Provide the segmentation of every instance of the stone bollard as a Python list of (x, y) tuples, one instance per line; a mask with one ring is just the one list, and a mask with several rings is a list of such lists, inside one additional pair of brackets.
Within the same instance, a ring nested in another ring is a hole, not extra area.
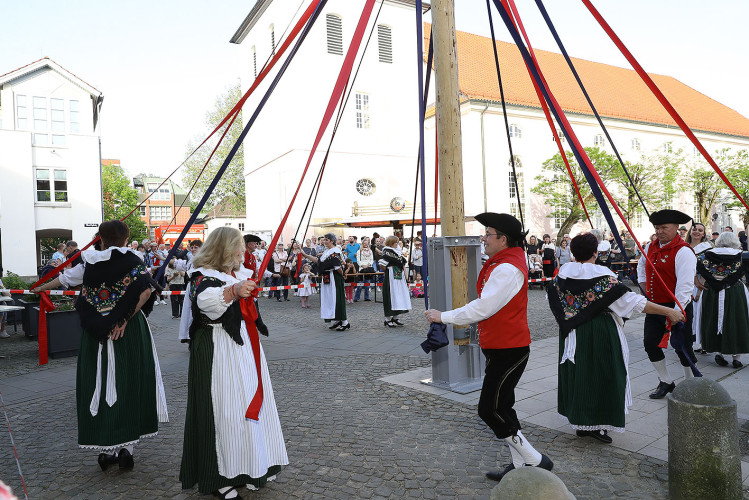
[(575, 496), (570, 493), (562, 481), (555, 475), (547, 470), (536, 467), (522, 467), (508, 473), (497, 486), (492, 489), (490, 500), (525, 500), (532, 499), (555, 500), (575, 500)]
[(737, 404), (720, 384), (702, 377), (689, 379), (679, 384), (668, 399), (668, 414), (669, 498), (681, 500), (725, 500), (742, 498), (742, 485), (737, 414)]

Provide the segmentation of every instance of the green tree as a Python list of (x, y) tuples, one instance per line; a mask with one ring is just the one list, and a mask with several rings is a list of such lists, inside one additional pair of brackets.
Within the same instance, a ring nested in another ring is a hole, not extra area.
[[(104, 220), (122, 219), (138, 205), (137, 196), (137, 191), (131, 187), (122, 167), (113, 165), (102, 165)], [(141, 240), (149, 236), (145, 223), (141, 220), (137, 211), (123, 221), (129, 226), (131, 239)]]
[[(552, 207), (552, 212), (547, 217), (559, 217), (564, 219), (557, 234), (562, 235), (569, 232), (576, 223), (585, 218), (585, 213), (569, 176), (561, 154), (557, 153), (551, 158), (543, 163), (542, 174), (536, 177), (536, 185), (530, 190), (534, 193), (543, 196), (546, 204)], [(596, 147), (594, 148), (584, 148), (590, 159), (605, 184), (610, 180), (614, 169), (620, 168), (615, 156), (609, 154)], [(597, 203), (574, 156), (571, 151), (566, 151), (567, 158), (585, 204), (590, 214), (594, 211)]]
[[(208, 164), (202, 175), (200, 173), (215, 145), (215, 141), (207, 143), (186, 162), (183, 174), (183, 186), (188, 190), (198, 178), (194, 189), (191, 194), (191, 201), (196, 202), (200, 200), (215, 177), (219, 169), (238, 139), (242, 129), (241, 109), (239, 114)], [(232, 204), (237, 211), (245, 211), (245, 193), (243, 147), (241, 145), (236, 154), (230, 163), (205, 205), (204, 210), (212, 208), (225, 198), (234, 197)], [(187, 154), (193, 151), (206, 135), (217, 126), (239, 100), (241, 96), (241, 90), (238, 82), (222, 94), (218, 96), (213, 109), (206, 113), (205, 122), (206, 128), (202, 135), (191, 140), (187, 147)], [(215, 134), (216, 140), (220, 137), (226, 126)]]
[[(742, 149), (732, 153), (729, 147), (718, 152), (719, 165), (728, 179), (742, 198), (746, 201), (749, 197), (749, 151)], [(741, 209), (743, 225), (749, 224), (749, 213), (739, 199), (736, 199), (728, 204), (729, 208), (736, 208)], [(734, 197), (733, 192), (730, 197)]]

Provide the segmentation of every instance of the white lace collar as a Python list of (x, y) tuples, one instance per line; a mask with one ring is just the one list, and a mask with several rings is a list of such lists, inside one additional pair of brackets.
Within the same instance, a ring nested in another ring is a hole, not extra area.
[(327, 258), (333, 254), (337, 253), (342, 255), (342, 250), (337, 245), (330, 248), (326, 249), (323, 253), (321, 257), (322, 260), (326, 260)]
[(560, 278), (583, 279), (589, 279), (604, 276), (616, 276), (609, 268), (591, 263), (570, 262), (561, 266), (558, 275)]
[(710, 250), (709, 251), (715, 254), (720, 255), (734, 255), (742, 252), (742, 250), (741, 249), (737, 249), (724, 247), (717, 247)]
[(108, 261), (111, 257), (112, 251), (118, 251), (123, 254), (129, 252), (136, 256), (140, 259), (140, 256), (133, 250), (129, 247), (122, 247), (112, 246), (104, 250), (97, 250), (93, 248), (89, 248), (81, 253), (82, 260), (87, 263), (94, 264), (99, 262)]

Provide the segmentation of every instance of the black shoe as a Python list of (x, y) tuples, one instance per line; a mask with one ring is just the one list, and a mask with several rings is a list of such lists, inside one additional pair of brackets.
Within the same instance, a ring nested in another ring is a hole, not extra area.
[(342, 323), (342, 321), (336, 321), (332, 326), (328, 327), (331, 330), (337, 329)]
[(384, 320), (384, 325), (390, 327), (390, 328), (394, 328), (398, 326), (391, 320), (391, 321)]
[(732, 364), (733, 368), (737, 369), (743, 367), (743, 363), (736, 359), (735, 358), (732, 362)]
[(703, 355), (707, 355), (709, 353), (706, 350), (702, 349), (698, 349), (693, 352)]
[(392, 322), (399, 326), (404, 326), (406, 325), (398, 320), (400, 319), (394, 318), (393, 317)]
[(655, 392), (649, 395), (649, 398), (654, 399), (660, 399), (664, 398), (667, 394), (672, 392), (675, 388), (675, 383), (673, 382), (669, 384), (662, 382), (660, 382)]
[(116, 454), (111, 455), (106, 453), (101, 453), (98, 457), (98, 463), (102, 471), (106, 471), (109, 466), (119, 462), (119, 460)]
[(720, 366), (724, 366), (724, 367), (728, 365), (728, 361), (720, 354), (716, 354), (714, 360), (715, 358), (715, 362)]
[(537, 467), (550, 471), (553, 469), (553, 465), (554, 465), (550, 458), (547, 456), (542, 454), (542, 458), (540, 463), (534, 467)]
[(348, 329), (350, 329), (351, 324), (349, 323), (345, 324), (347, 325), (342, 325), (336, 328), (336, 331), (344, 331)]
[(575, 434), (579, 437), (584, 437), (589, 436), (603, 443), (608, 444), (612, 443), (612, 438), (608, 435), (606, 430), (600, 430), (602, 431), (594, 430), (596, 431), (577, 430)]
[(212, 495), (221, 499), (226, 499), (230, 497), (226, 496), (230, 494), (233, 492), (237, 493), (236, 496), (231, 497), (230, 500), (242, 500), (242, 498), (238, 493), (235, 487), (232, 487), (224, 493), (222, 493), (217, 490), (213, 492)]
[(287, 298), (282, 299), (285, 301), (289, 301), (289, 299)]
[(134, 465), (134, 460), (132, 454), (126, 449), (124, 448), (120, 450), (118, 460), (120, 469), (133, 469)]
[(492, 480), (496, 481), (500, 481), (506, 474), (515, 469), (514, 464), (509, 464), (502, 470), (495, 471), (491, 471), (486, 473), (486, 477)]
[(364, 301), (372, 301), (368, 298), (365, 298)]

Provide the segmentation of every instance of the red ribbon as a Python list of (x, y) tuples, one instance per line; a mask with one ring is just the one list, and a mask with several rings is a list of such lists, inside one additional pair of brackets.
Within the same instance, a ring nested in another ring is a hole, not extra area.
[(625, 46), (623, 43), (589, 0), (582, 0), (582, 2), (588, 9), (601, 26), (651, 91), (660, 102), (668, 113), (694, 145), (713, 169), (749, 212), (749, 206), (726, 177), (710, 155), (655, 83)]
[(296, 268), (296, 272), (294, 278), (297, 279), (300, 273), (302, 267), (302, 263), (303, 257), (301, 252), (300, 252), (296, 254), (297, 259)]
[(39, 364), (43, 365), (48, 363), (48, 344), (47, 321), (46, 313), (55, 310), (55, 307), (50, 298), (48, 291), (40, 292), (40, 302), (38, 324), (38, 335), (39, 357)]
[(258, 420), (263, 401), (263, 389), (261, 371), (260, 349), (259, 336), (255, 322), (258, 316), (254, 301), (254, 296), (239, 301), (242, 314), (249, 337), (255, 363), (258, 383), (256, 391), (246, 412), (245, 417), (256, 421)]
[[(365, 33), (368, 22), (374, 6), (375, 0), (367, 0), (354, 33), (351, 44), (348, 49), (320, 126), (301, 176), (298, 186), (283, 218), (268, 248), (275, 248), (295, 201), (313, 158), (317, 151), (318, 146), (329, 124), (336, 107), (342, 96), (352, 71), (358, 51)], [(263, 274), (272, 256), (271, 252), (267, 252), (260, 267), (259, 275)]]

